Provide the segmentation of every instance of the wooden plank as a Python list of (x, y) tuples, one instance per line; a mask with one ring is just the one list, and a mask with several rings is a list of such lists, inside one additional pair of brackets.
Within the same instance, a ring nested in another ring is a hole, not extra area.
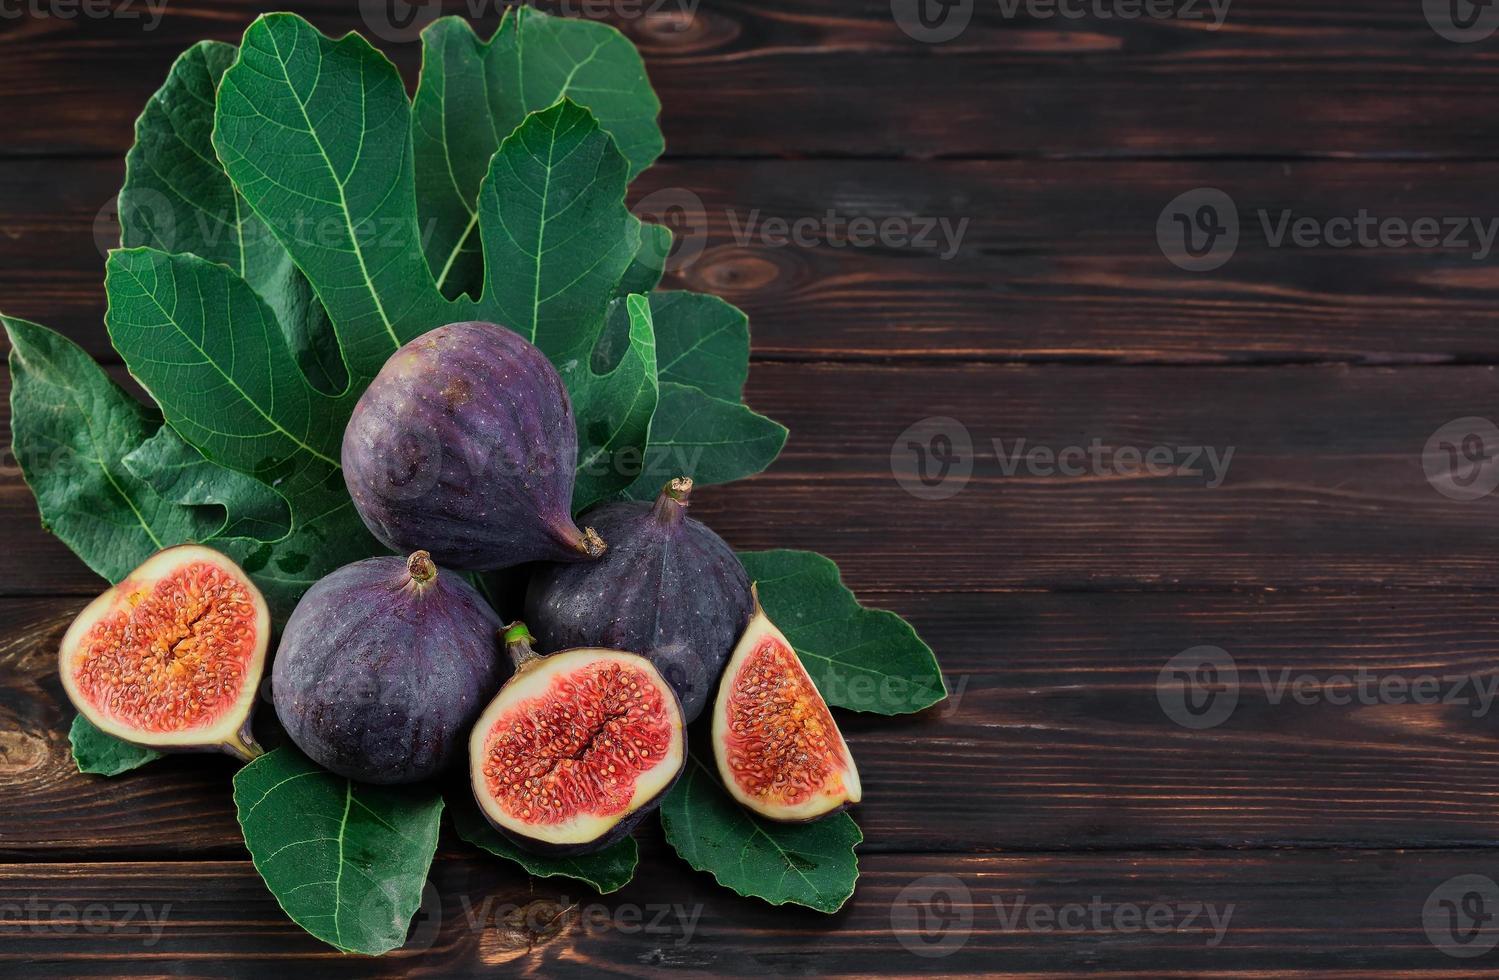
[[(1461, 502), (1438, 492), (1423, 473), (1423, 450), (1440, 426), (1492, 412), (1495, 373), (1492, 367), (1255, 369), (761, 363), (750, 374), (748, 402), (789, 426), (792, 436), (782, 456), (764, 476), (700, 492), (696, 512), (739, 548), (804, 547), (831, 555), (859, 589), (915, 592), (1086, 589), (1434, 588), (1458, 590), (1499, 588), (1491, 544), (1473, 530), (1499, 520), (1499, 495)], [(95, 592), (98, 581), (52, 539), (19, 531), (0, 556), (0, 588), (10, 595)], [(915, 491), (913, 439), (926, 446), (935, 433), (908, 428), (929, 418), (951, 418), (963, 428), (941, 422), (973, 467), (965, 483), (960, 463), (936, 500), (914, 497), (893, 474), (892, 449)], [(0, 475), (0, 520), (11, 529), (35, 528), (34, 502), (13, 467)], [(1040, 451), (1081, 453), (1064, 461), (1082, 475), (1064, 476)], [(1153, 451), (1154, 476), (1142, 461)]]
[[(605, 12), (640, 44), (664, 106), (663, 123), (672, 153), (690, 155), (759, 155), (1290, 156), (1493, 156), (1491, 135), (1474, 119), (1472, 95), (1496, 70), (1493, 46), (1451, 44), (1433, 31), (1416, 2), (1375, 0), (1346, 8), (1310, 9), (1295, 0), (1236, 0), (1220, 30), (1201, 20), (1039, 15), (1005, 15), (1008, 4), (970, 3), (971, 23), (961, 36), (944, 44), (918, 43), (899, 28), (887, 0), (803, 0), (793, 5), (734, 0), (622, 2), (570, 7)], [(131, 122), (178, 52), (202, 37), (235, 41), (262, 5), (243, 0), (174, 0), (151, 30), (152, 17), (23, 19), (6, 33), (6, 56), (0, 59), (0, 91), (27, 95), (22, 109), (9, 106), (4, 154), (122, 153), (130, 141)], [(359, 11), (382, 11), (383, 4), (288, 0), (283, 6), (304, 13), (329, 34), (372, 30)], [(501, 4), (452, 0), (440, 5), (449, 13), (482, 12), (477, 22), (490, 31)], [(381, 44), (412, 80), (420, 61), (417, 44)]]
[[(497, 968), (553, 977), (647, 976), (668, 968), (701, 976), (955, 974), (1074, 977), (1084, 972), (1136, 976), (1374, 976), (1409, 970), (1422, 976), (1492, 975), (1492, 955), (1464, 960), (1444, 951), (1481, 949), (1456, 945), (1439, 903), (1463, 899), (1466, 875), (1493, 875), (1488, 852), (1299, 853), (1242, 854), (866, 856), (857, 893), (835, 917), (738, 898), (672, 860), (654, 864), (621, 892), (600, 898), (582, 885), (554, 879), (528, 881), (516, 868), (479, 857), (438, 862), (406, 947), (381, 959), (339, 955), (287, 921), (248, 863), (0, 865), (0, 963), (29, 977), (115, 976), (185, 970), (232, 978), (304, 972), (322, 977), (493, 976)], [(1492, 943), (1492, 929), (1476, 942)]]
[[(757, 356), (764, 358), (870, 359), (891, 358), (1180, 363), (1347, 362), (1359, 363), (1496, 362), (1499, 338), (1490, 321), (1499, 290), (1495, 261), (1469, 226), (1463, 247), (1301, 248), (1278, 236), (1283, 211), (1321, 221), (1368, 212), (1382, 220), (1465, 217), (1499, 223), (1499, 164), (1133, 162), (694, 161), (662, 164), (637, 180), (631, 199), (644, 216), (673, 222), (683, 240), (668, 286), (720, 294), (750, 313)], [(0, 309), (61, 329), (97, 356), (113, 357), (104, 328), (103, 251), (111, 245), (112, 200), (123, 176), (119, 160), (0, 162)], [(1170, 265), (1156, 244), (1156, 219), (1173, 197), (1201, 185), (1222, 188), (1241, 211), (1241, 238), (1230, 262), (1212, 272), (1192, 273)], [(868, 221), (856, 243), (849, 245), (849, 222)], [(803, 244), (787, 243), (792, 225)]]
[[(1499, 615), (1486, 595), (1423, 592), (1392, 595), (1306, 595), (866, 594), (865, 600), (906, 614), (940, 655), (952, 694), (948, 703), (913, 718), (839, 713), (867, 789), (856, 813), (866, 836), (863, 851), (1083, 850), (1188, 847), (1490, 847), (1499, 835), (1499, 769), (1489, 736), (1496, 685), (1490, 638), (1499, 628)], [(88, 857), (235, 856), (241, 853), (228, 785), (234, 764), (218, 757), (178, 757), (111, 781), (74, 772), (64, 731), (72, 715), (55, 677), (55, 649), (78, 601), (0, 600), (0, 624), (11, 639), (0, 651), (0, 731), (6, 732), (0, 782), (0, 855), (29, 860)], [(1174, 656), (1206, 644), (1232, 656), (1238, 671), (1237, 704), (1217, 726), (1197, 730), (1179, 725), (1180, 688), (1161, 674)], [(268, 742), (276, 737), (273, 714), (263, 706), (261, 732)]]

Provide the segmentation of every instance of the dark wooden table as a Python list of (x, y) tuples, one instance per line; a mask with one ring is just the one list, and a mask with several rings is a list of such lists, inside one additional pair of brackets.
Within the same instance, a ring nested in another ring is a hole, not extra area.
[[(809, 547), (833, 556), (864, 600), (908, 616), (940, 655), (955, 697), (912, 719), (850, 718), (845, 727), (864, 774), (862, 876), (856, 896), (832, 918), (736, 898), (680, 863), (651, 828), (638, 880), (605, 900), (560, 879), (534, 881), (445, 837), (412, 945), (381, 960), (337, 955), (288, 923), (250, 865), (232, 815), (228, 760), (182, 757), (113, 781), (74, 772), (53, 653), (64, 626), (101, 583), (44, 531), (11, 459), (0, 480), (0, 976), (339, 975), (900, 973), (1442, 975), (1499, 969), (1493, 913), (1499, 913), (1499, 732), (1478, 692), (1498, 682), (1499, 508), (1487, 460), (1459, 461), (1457, 487), (1443, 450), (1499, 411), (1499, 258), (1457, 241), (1336, 246), (1337, 218), (1499, 220), (1499, 38), (1456, 44), (1431, 25), (1421, 0), (1235, 0), (1221, 29), (1188, 17), (1047, 16), (1049, 7), (971, 0), (948, 11), (968, 27), (942, 44), (913, 39), (886, 0), (703, 0), (692, 16), (675, 0), (619, 1), (604, 13), (640, 44), (664, 105), (667, 157), (637, 182), (633, 198), (689, 204), (675, 219), (701, 251), (669, 284), (721, 294), (751, 313), (755, 354), (749, 401), (792, 428), (786, 452), (765, 476), (702, 494), (698, 512), (740, 548)], [(0, 309), (62, 329), (108, 363), (99, 249), (135, 116), (178, 52), (200, 37), (234, 40), (263, 5), (245, 0), (169, 0), (158, 24), (137, 0), (138, 17), (44, 17), (0, 6)], [(1218, 269), (1190, 272), (1167, 261), (1156, 230), (1199, 219), (1198, 188), (1224, 191), (1241, 219), (1237, 247)], [(913, 424), (935, 418), (918, 436), (969, 434), (971, 477), (943, 500), (909, 492), (891, 472)], [(960, 241), (843, 243), (835, 230), (781, 245), (767, 219), (825, 218), (965, 223)], [(331, 34), (368, 25), (352, 0), (289, 3)], [(1069, 473), (1011, 455), (1024, 448), (1102, 447)], [(1207, 686), (1200, 647), (1219, 648), (1238, 670)], [(1285, 210), (1318, 232), (1301, 243), (1275, 233)], [(1192, 447), (1234, 452), (1222, 481)], [(418, 46), (385, 45), (414, 80)], [(36, 0), (30, 10), (75, 11), (67, 0)]]

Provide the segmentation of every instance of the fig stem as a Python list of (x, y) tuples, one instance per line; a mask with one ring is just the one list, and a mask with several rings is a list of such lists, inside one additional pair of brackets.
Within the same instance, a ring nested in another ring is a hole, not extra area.
[(433, 580), (437, 574), (437, 567), (426, 550), (418, 550), (410, 555), (407, 561), (407, 567), (412, 580), (418, 584), (425, 584)]
[(584, 527), (582, 531), (581, 551), (591, 558), (597, 558), (604, 554), (607, 548), (606, 544), (599, 534), (591, 527)]
[(224, 751), (247, 762), (252, 761), (264, 754), (264, 750), (256, 741), (251, 731), (249, 721), (246, 721), (245, 725), (237, 732), (226, 739), (221, 746)]
[(694, 484), (690, 477), (682, 476), (672, 480), (664, 486), (655, 503), (652, 513), (657, 522), (664, 526), (675, 525), (681, 521), (689, 505), (689, 497)]
[(516, 621), (504, 627), (502, 634), (502, 642), (515, 667), (517, 673), (543, 658), (532, 648), (536, 638), (522, 621)]

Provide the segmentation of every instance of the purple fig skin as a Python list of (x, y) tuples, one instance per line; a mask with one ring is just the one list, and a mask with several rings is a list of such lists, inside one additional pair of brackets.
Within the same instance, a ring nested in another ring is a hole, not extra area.
[(439, 571), (424, 551), (405, 559), (392, 556), (360, 560), (328, 574), (305, 594), (286, 624), (272, 669), (273, 698), (278, 718), (295, 744), (313, 761), (339, 775), (368, 783), (389, 784), (417, 782), (435, 775), (463, 756), (463, 740), (508, 673), (499, 642), (500, 619), (469, 584), (452, 573)]
[(603, 647), (646, 655), (675, 689), (688, 723), (697, 718), (710, 700), (725, 665), (754, 610), (749, 578), (732, 550), (712, 529), (686, 515), (692, 480), (682, 477), (669, 483), (655, 502), (613, 502), (591, 509), (583, 518), (610, 542), (610, 549), (599, 561), (581, 565), (550, 564), (537, 567), (527, 591), (524, 617), (544, 648)]
[(494, 570), (536, 560), (581, 561), (598, 556), (605, 546), (594, 532), (580, 530), (569, 516), (577, 456), (577, 434), (568, 396), (560, 376), (540, 350), (509, 329), (490, 323), (462, 322), (440, 327), (406, 344), (390, 358), (356, 404), (344, 435), (341, 457), (346, 484), (361, 517), (373, 535), (396, 552), (426, 549), (441, 567), (466, 570)]

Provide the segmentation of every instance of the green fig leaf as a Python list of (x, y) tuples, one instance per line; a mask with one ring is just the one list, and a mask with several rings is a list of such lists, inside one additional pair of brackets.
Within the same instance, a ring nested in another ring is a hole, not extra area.
[(700, 485), (726, 483), (758, 473), (775, 461), (787, 439), (787, 428), (738, 402), (715, 398), (700, 389), (681, 384), (661, 382), (655, 418), (651, 426), (651, 438), (644, 471), (625, 493), (636, 500), (654, 499), (666, 479), (682, 475), (690, 476)]
[[(629, 178), (650, 166), (665, 145), (656, 120), (661, 106), (649, 84), (641, 57), (631, 42), (610, 26), (595, 22), (550, 17), (526, 7), (507, 8), (493, 38), (482, 42), (465, 20), (453, 17), (439, 19), (423, 31), (423, 67), (414, 102), (413, 129), (418, 207), (423, 229), (431, 229), (425, 251), (439, 287), (446, 296), (476, 295), (483, 281), (477, 198), (492, 155), (531, 112), (545, 110), (566, 97), (588, 108), (628, 162)], [(655, 282), (640, 287), (631, 283), (626, 292), (649, 292)]]
[(233, 184), (307, 277), (332, 322), (348, 375), (361, 389), (400, 344), (457, 317), (438, 291), (422, 252), (416, 209), (410, 127), (411, 106), (399, 73), (387, 58), (354, 33), (332, 41), (296, 15), (272, 14), (259, 17), (244, 34), (238, 61), (222, 75), (212, 142)]
[(536, 855), (520, 848), (492, 827), (471, 799), (467, 798), (450, 806), (455, 831), (459, 837), (492, 855), (516, 863), (534, 877), (564, 877), (581, 881), (593, 886), (602, 895), (619, 890), (633, 878), (638, 861), (638, 848), (633, 837), (628, 837), (599, 852), (575, 857), (552, 857)]
[(349, 401), (320, 393), (308, 383), (279, 330), (272, 311), (247, 283), (226, 267), (189, 254), (172, 254), (142, 248), (112, 251), (107, 264), (106, 287), (110, 301), (106, 319), (111, 339), (138, 381), (150, 392), (173, 427), (212, 461), (264, 479), (305, 480), (300, 471), (310, 470), (318, 480), (340, 470), (339, 454)]
[(161, 428), (160, 416), (131, 398), (75, 343), (48, 329), (23, 320), (1, 317), (10, 345), (12, 447), (23, 476), (34, 491), (44, 526), (71, 548), (93, 570), (112, 583), (119, 581), (150, 555), (166, 546), (209, 537), (223, 522), (223, 517), (161, 497), (150, 485), (130, 472), (123, 460)]
[(234, 776), (234, 799), (241, 828), (256, 869), (287, 915), (310, 934), (341, 951), (377, 955), (402, 946), (420, 902), (435, 851), (443, 802), (436, 792), (361, 784), (325, 772), (291, 748), (279, 748), (246, 765)]
[(651, 308), (655, 325), (660, 381), (698, 388), (718, 400), (740, 401), (749, 370), (750, 336), (747, 316), (737, 308), (716, 296), (683, 291), (657, 291), (651, 295)]
[(286, 537), (292, 529), (290, 509), (285, 498), (258, 479), (210, 462), (171, 428), (165, 425), (122, 459), (123, 464), (130, 473), (150, 486), (165, 499), (192, 506), (218, 506), (224, 510), (227, 520), (214, 536), (254, 538), (263, 541), (273, 541)]
[(77, 715), (68, 733), (73, 756), (79, 772), (112, 777), (139, 767), (162, 757), (162, 753), (123, 741), (101, 731), (82, 715)]
[(606, 307), (638, 251), (641, 224), (624, 205), (627, 165), (609, 137), (585, 108), (565, 99), (548, 109), (531, 114), (499, 147), (480, 192), (480, 214), (495, 214), (500, 220), (480, 223), (486, 264), (486, 288), (477, 310), (520, 333), (548, 355), (566, 378), (585, 366), (602, 330)]
[(944, 679), (932, 651), (909, 624), (891, 611), (865, 609), (843, 584), (836, 564), (819, 554), (804, 551), (739, 552), (740, 559), (757, 590), (764, 611), (788, 639), (825, 700), (832, 706), (887, 715), (920, 711), (943, 700), (947, 695)]
[(853, 893), (859, 871), (854, 847), (864, 838), (855, 821), (844, 811), (804, 824), (785, 824), (762, 820), (738, 804), (721, 786), (712, 757), (690, 752), (686, 770), (661, 805), (661, 821), (668, 843), (695, 870), (708, 872), (722, 885), (743, 896), (759, 898), (773, 905), (796, 904), (829, 914), (837, 911)]
[(596, 350), (592, 366), (586, 369), (590, 394), (588, 403), (574, 406), (580, 446), (572, 508), (579, 512), (610, 496), (639, 476), (638, 448), (647, 445), (660, 394), (656, 383), (655, 342), (649, 299), (641, 295), (631, 295), (611, 303), (609, 316), (626, 319), (627, 344), (622, 359), (599, 371)]
[(126, 157), (126, 178), (118, 203), (124, 247), (148, 246), (167, 252), (189, 252), (232, 268), (256, 290), (271, 308), (302, 368), (320, 389), (330, 393), (342, 391), (348, 381), (325, 313), (289, 254), (238, 193), (216, 158), (212, 141), (213, 109), (220, 80), (239, 54), (235, 45), (203, 40), (176, 60), (164, 85), (152, 97), (135, 126), (136, 142)]
[[(307, 382), (265, 302), (228, 267), (187, 254), (171, 254), (140, 248), (111, 252), (105, 287), (111, 300), (106, 318), (112, 341), (135, 377), (159, 404), (174, 430), (213, 464), (234, 471), (235, 476), (212, 477), (174, 445), (148, 447), (131, 457), (139, 473), (150, 461), (175, 467), (166, 471), (154, 470), (149, 483), (178, 503), (235, 502), (232, 532), (280, 530), (262, 520), (271, 492), (283, 499), (288, 519), (285, 532), (274, 537), (220, 535), (211, 542), (241, 562), (265, 592), (279, 620), (311, 583), (343, 563), (383, 551), (359, 521), (343, 483), (339, 453), (352, 398), (327, 396)], [(192, 466), (199, 478), (181, 479), (183, 466)], [(164, 448), (178, 458), (164, 461), (156, 450)]]
[[(787, 429), (746, 407), (740, 398), (748, 374), (750, 342), (747, 316), (730, 304), (711, 295), (676, 291), (656, 291), (650, 297), (660, 388), (659, 401), (650, 434), (650, 445), (640, 477), (624, 492), (633, 499), (652, 500), (667, 479), (688, 474), (699, 484), (727, 483), (761, 471), (774, 461), (785, 444)], [(611, 325), (609, 336), (617, 336), (619, 329)]]
[[(483, 304), (445, 301), (426, 270), (416, 229), (408, 103), (394, 68), (358, 37), (330, 41), (294, 15), (271, 15), (253, 24), (232, 67), (223, 46), (200, 45), (181, 60), (143, 119), (124, 198), (126, 237), (170, 244), (151, 219), (176, 227), (177, 255), (147, 246), (116, 251), (108, 264), (110, 334), (133, 374), (161, 405), (172, 426), (146, 444), (147, 432), (117, 450), (127, 473), (194, 520), (194, 529), (243, 565), (265, 592), (280, 620), (313, 581), (342, 564), (383, 551), (360, 522), (343, 486), (339, 457), (342, 431), (358, 394), (399, 343), (447, 321), (482, 317), (515, 327), (552, 357), (569, 387), (580, 436), (580, 507), (627, 487), (638, 471), (657, 397), (649, 305), (625, 302), (627, 330), (611, 365), (595, 369), (590, 355), (600, 338), (608, 306), (639, 246), (640, 224), (624, 207), (624, 160), (589, 112), (567, 101), (526, 117), (480, 187), (480, 230), (487, 257), (497, 260)], [(325, 309), (331, 318), (332, 353), (350, 384), (338, 393), (319, 383), (300, 336), (281, 321)], [(297, 273), (289, 283), (253, 272), (267, 264)], [(309, 283), (317, 299), (286, 303), (297, 282)], [(350, 103), (370, 109), (351, 121), (338, 115)], [(210, 218), (236, 214), (232, 230), (214, 226)], [(515, 247), (534, 256), (513, 265)]]

